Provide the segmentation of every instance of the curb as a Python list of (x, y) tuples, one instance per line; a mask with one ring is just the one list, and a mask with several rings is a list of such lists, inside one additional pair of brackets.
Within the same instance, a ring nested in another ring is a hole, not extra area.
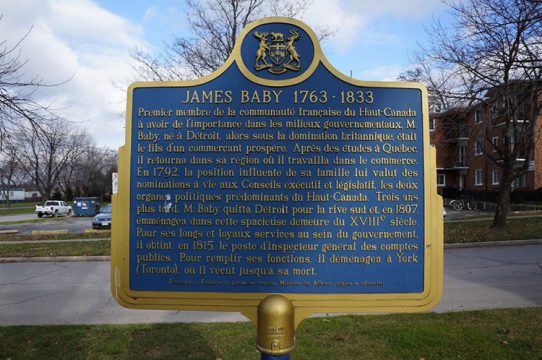
[(84, 233), (106, 233), (111, 232), (111, 229), (85, 229)]
[[(32, 262), (66, 262), (89, 261), (110, 261), (111, 256), (60, 256), (56, 257), (6, 257), (0, 258), (0, 264), (7, 263)], [(531, 240), (513, 240), (472, 243), (463, 243), (445, 244), (443, 248), (448, 249), (473, 248), (486, 247), (509, 246), (539, 245), (542, 244), (542, 239), (535, 239)]]
[(68, 234), (68, 230), (34, 230), (30, 233), (33, 235), (57, 235)]
[[(493, 220), (493, 217), (489, 216), (485, 216), (481, 217), (469, 217), (454, 219), (447, 219), (449, 220), (444, 219), (444, 223), (451, 223), (472, 222), (485, 221), (489, 221)], [(515, 215), (509, 216), (508, 215), (507, 220), (519, 219), (532, 218), (537, 218), (542, 217), (542, 214), (533, 214), (529, 215), (527, 214), (525, 215)]]
[(488, 242), (468, 243), (459, 243), (445, 244), (444, 247), (445, 249), (466, 248), (489, 247), (504, 246), (512, 246), (533, 245), (537, 245), (542, 244), (542, 239), (533, 239), (531, 240), (514, 240), (492, 241)]

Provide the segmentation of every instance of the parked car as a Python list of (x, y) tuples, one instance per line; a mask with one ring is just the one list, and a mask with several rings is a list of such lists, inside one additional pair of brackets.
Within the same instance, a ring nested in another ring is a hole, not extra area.
[(99, 213), (94, 217), (92, 221), (92, 225), (93, 229), (98, 229), (111, 228), (111, 209), (112, 205), (108, 204), (100, 209)]
[(55, 217), (60, 216), (70, 216), (72, 213), (72, 207), (68, 205), (63, 201), (51, 200), (47, 200), (43, 206), (36, 205), (35, 212), (38, 217), (49, 216), (53, 216)]

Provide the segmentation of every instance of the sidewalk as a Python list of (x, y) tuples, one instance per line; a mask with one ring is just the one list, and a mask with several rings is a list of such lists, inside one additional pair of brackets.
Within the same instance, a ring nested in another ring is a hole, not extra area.
[[(156, 310), (131, 310), (120, 307), (111, 296), (110, 261), (71, 261), (67, 256), (64, 261), (54, 261), (27, 263), (19, 262), (0, 264), (0, 325), (104, 324), (184, 322), (210, 322), (247, 321), (239, 313), (195, 312)], [(542, 283), (540, 279), (542, 272), (542, 245), (527, 245), (521, 246), (447, 249), (444, 254), (444, 296), (433, 312), (441, 312), (542, 306)]]

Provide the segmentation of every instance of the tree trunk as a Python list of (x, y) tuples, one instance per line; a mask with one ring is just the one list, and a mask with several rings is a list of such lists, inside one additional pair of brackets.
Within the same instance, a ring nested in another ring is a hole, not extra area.
[(503, 176), (501, 188), (498, 197), (497, 202), (497, 206), (492, 226), (492, 228), (497, 228), (497, 229), (505, 227), (508, 213), (510, 208), (510, 201), (511, 185), (512, 181), (510, 176)]

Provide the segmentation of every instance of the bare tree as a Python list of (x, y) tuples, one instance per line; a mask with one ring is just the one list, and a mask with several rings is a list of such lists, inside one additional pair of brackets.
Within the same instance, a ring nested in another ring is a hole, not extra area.
[[(13, 44), (0, 38), (0, 185), (4, 188), (14, 185), (17, 176), (23, 174), (20, 183), (31, 182), (42, 195), (44, 199), (49, 197), (55, 188), (59, 188), (65, 192), (71, 185), (65, 181), (70, 180), (70, 171), (76, 172), (82, 154), (96, 148), (89, 136), (82, 130), (55, 115), (53, 109), (36, 100), (36, 93), (40, 88), (58, 86), (66, 82), (52, 84), (46, 82), (38, 76), (29, 76), (26, 67), (28, 60), (24, 60), (21, 56), (24, 40), (31, 34), (31, 28)], [(102, 155), (95, 152), (96, 156)]]
[(17, 160), (27, 177), (31, 179), (36, 188), (41, 194), (43, 200), (47, 199), (59, 184), (60, 176), (69, 164), (78, 162), (83, 151), (87, 148), (90, 138), (83, 130), (74, 128), (72, 124), (60, 119), (52, 119), (46, 120), (42, 119), (39, 125), (32, 122), (30, 126), (19, 126), (18, 130), (9, 137), (7, 144), (17, 155)]
[[(472, 130), (471, 136), (482, 137), (484, 146), (489, 157), (502, 171), (501, 187), (493, 227), (504, 227), (510, 203), (511, 185), (515, 179), (524, 174), (527, 170), (538, 135), (534, 131), (540, 112), (542, 88), (542, 2), (537, 0), (470, 0), (462, 1), (450, 0), (445, 2), (449, 9), (453, 19), (449, 26), (437, 22), (429, 31), (430, 46), (419, 51), (424, 64), (431, 63), (431, 68), (418, 67), (422, 81), (427, 83), (434, 96), (446, 98), (445, 103), (454, 108), (477, 106), (483, 115), (484, 125)], [(491, 137), (498, 130), (504, 140), (497, 144), (493, 144)], [(438, 74), (446, 74), (447, 82), (438, 81)], [(517, 161), (521, 152), (521, 161)]]
[[(134, 49), (131, 55), (136, 60), (135, 70), (143, 79), (153, 81), (182, 80), (198, 78), (210, 73), (223, 64), (232, 51), (240, 31), (251, 22), (258, 18), (266, 16), (284, 16), (300, 18), (309, 5), (309, 0), (280, 0), (272, 2), (266, 2), (262, 0), (206, 0), (202, 1), (186, 0), (187, 11), (186, 16), (193, 36), (176, 36), (171, 43), (166, 45), (166, 51), (157, 55), (150, 54), (141, 49)], [(322, 39), (332, 36), (335, 32), (324, 27), (317, 29)]]
[(10, 189), (12, 189), (20, 186), (24, 179), (21, 175), (21, 171), (20, 164), (18, 163), (16, 155), (13, 148), (4, 147), (0, 153), (0, 195), (2, 195), (5, 200), (6, 207), (9, 208), (10, 206)]
[(96, 146), (95, 144), (89, 144), (80, 157), (78, 163), (69, 163), (62, 175), (62, 181), (64, 192), (72, 191), (76, 196), (110, 196), (112, 189), (112, 174), (117, 171), (117, 161), (118, 159), (117, 152), (111, 149)]
[(429, 102), (430, 110), (436, 112), (440, 112), (462, 106), (464, 101), (456, 96), (454, 91), (458, 87), (456, 75), (448, 69), (439, 67), (432, 63), (430, 59), (424, 58), (425, 54), (421, 53), (417, 53), (414, 67), (405, 71), (399, 75), (398, 80), (403, 81), (421, 82), (427, 86), (429, 95)]
[[(57, 86), (63, 83), (53, 84), (46, 83), (43, 79), (36, 76), (28, 76), (25, 70), (27, 60), (21, 59), (21, 48), (24, 41), (30, 33), (32, 29), (31, 27), (18, 41), (11, 45), (5, 40), (0, 39), (0, 147), (7, 134), (11, 132), (10, 125), (17, 125), (22, 121), (37, 124), (43, 117), (54, 117), (50, 108), (34, 99), (35, 92), (40, 88)], [(2, 15), (0, 15), (0, 22), (2, 19)]]

